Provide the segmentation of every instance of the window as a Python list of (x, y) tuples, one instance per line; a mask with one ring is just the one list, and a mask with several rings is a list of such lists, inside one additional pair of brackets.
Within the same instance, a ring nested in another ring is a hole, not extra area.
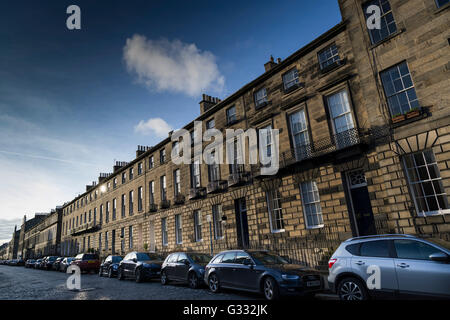
[(166, 159), (166, 153), (165, 149), (161, 149), (163, 150), (160, 150), (160, 164), (161, 164), (165, 163)]
[(122, 226), (120, 235), (121, 241), (121, 252), (124, 252), (125, 250), (125, 228), (123, 227)]
[(196, 242), (201, 241), (202, 241), (202, 225), (201, 212), (200, 210), (196, 210), (195, 212), (194, 210), (194, 234), (195, 240)]
[(298, 70), (295, 68), (286, 73), (282, 76), (283, 82), (284, 90), (287, 91), (296, 87), (299, 85), (299, 79)]
[(213, 223), (214, 229), (214, 238), (217, 239), (222, 239), (223, 237), (222, 220), (221, 216), (222, 210), (221, 205), (213, 205), (212, 208)]
[(435, 0), (436, 2), (437, 7), (440, 8), (449, 3), (450, 0)]
[(376, 241), (373, 241), (363, 242), (360, 247), (360, 254), (361, 256), (372, 257), (377, 257), (388, 258), (390, 257), (389, 248), (389, 240), (380, 240)]
[(234, 263), (236, 255), (236, 253), (234, 252), (227, 252), (229, 253), (225, 253), (222, 259), (221, 263)]
[(413, 109), (419, 108), (419, 104), (411, 76), (406, 62), (403, 62), (384, 71), (380, 74), (384, 90), (387, 100), (390, 112), (392, 117), (402, 114), (404, 114)]
[(262, 146), (264, 146), (265, 143), (266, 150), (265, 155), (267, 158), (271, 158), (272, 154), (272, 144), (273, 146), (272, 137), (272, 127), (273, 126), (269, 125), (268, 126), (261, 128), (259, 134), (259, 138), (264, 140), (261, 142), (263, 142)]
[(268, 101), (266, 89), (264, 87), (256, 92), (254, 96), (256, 108), (262, 107), (266, 105)]
[(113, 206), (112, 219), (113, 221), (116, 220), (116, 214), (117, 202), (115, 197), (113, 200)]
[(140, 187), (138, 189), (138, 210), (140, 213), (143, 209), (143, 189), (144, 188)]
[(426, 151), (405, 155), (403, 158), (409, 185), (418, 214), (422, 216), (443, 213), (450, 213), (450, 209), (448, 203), (447, 196), (443, 187), (440, 172), (434, 154), (432, 150), (426, 150)]
[(381, 11), (381, 15), (380, 19), (381, 29), (374, 28), (368, 30), (372, 44), (375, 44), (385, 39), (389, 36), (397, 31), (397, 29), (393, 14), (388, 0), (373, 0), (366, 2), (363, 6), (364, 13), (367, 21), (373, 14), (370, 10), (368, 14), (367, 12), (368, 7), (374, 5), (379, 7)]
[(176, 169), (173, 174), (174, 182), (174, 195), (176, 196), (180, 194), (181, 192), (181, 182), (180, 169)]
[(114, 178), (113, 181), (113, 188), (115, 189), (117, 186), (117, 178)]
[(129, 226), (129, 249), (132, 249), (133, 247), (133, 227), (131, 226)]
[(354, 138), (351, 131), (354, 127), (354, 123), (347, 91), (344, 89), (327, 97), (327, 102), (330, 114), (332, 127), (335, 135), (335, 142), (337, 148), (343, 148), (355, 144)]
[(280, 198), (281, 198), (280, 194), (278, 190), (272, 190), (266, 193), (268, 206), (268, 210), (271, 229), (272, 232), (280, 232), (284, 231), (284, 224)]
[(106, 223), (110, 222), (109, 221), (110, 204), (110, 202), (107, 202), (106, 205), (105, 220)]
[(121, 201), (122, 203), (121, 210), (121, 214), (122, 218), (124, 218), (126, 214), (126, 195), (124, 194), (122, 194), (121, 199), (122, 197)]
[(175, 214), (175, 230), (176, 244), (182, 244), (182, 219), (181, 214), (177, 214), (176, 216)]
[(85, 212), (84, 215), (84, 222), (86, 225), (87, 221), (87, 212)]
[(105, 235), (105, 250), (108, 250), (108, 245), (109, 247), (108, 240), (108, 233), (106, 230)]
[(211, 152), (210, 155), (210, 161), (208, 162), (212, 163), (208, 165), (208, 173), (209, 181), (212, 182), (219, 181), (220, 179), (220, 170), (219, 163), (218, 165), (215, 161), (215, 152)]
[(155, 203), (154, 198), (154, 190), (155, 192), (154, 185), (154, 181), (150, 181), (152, 182), (149, 182), (149, 202), (150, 204), (154, 204)]
[(131, 191), (129, 193), (129, 215), (132, 215), (133, 213), (133, 200), (134, 202), (133, 197), (134, 193), (135, 192)]
[[(107, 184), (107, 189), (109, 192), (111, 188), (111, 184), (109, 181)], [(83, 205), (83, 200), (82, 203)]]
[(206, 129), (213, 129), (215, 126), (215, 121), (216, 120), (212, 119), (206, 122)]
[(168, 240), (167, 223), (167, 218), (162, 218), (161, 221), (162, 240), (162, 244), (163, 246), (167, 246), (168, 244)]
[(103, 234), (99, 233), (98, 238), (98, 246), (101, 251), (102, 245), (102, 235)]
[(100, 225), (103, 221), (103, 206), (104, 208), (103, 204), (101, 205), (100, 206), (100, 211), (99, 215), (100, 213), (99, 219)]
[(336, 44), (332, 44), (318, 53), (318, 57), (321, 70), (323, 70), (332, 65), (340, 62), (340, 59), (338, 51)]
[(227, 123), (230, 124), (232, 124), (236, 122), (237, 121), (236, 114), (236, 107), (234, 106), (231, 107), (226, 110)]
[[(230, 173), (232, 174), (236, 174), (243, 173), (244, 171), (242, 148), (238, 142), (237, 139), (233, 139), (233, 160), (231, 164), (230, 165)], [(238, 147), (240, 146), (241, 148)]]
[(304, 109), (301, 110), (289, 115), (289, 121), (291, 134), (295, 152), (295, 156), (297, 161), (307, 158), (310, 153), (307, 147), (309, 143), (309, 139), (307, 123), (306, 117)]
[(94, 225), (96, 225), (97, 219), (97, 208), (94, 208), (93, 215), (93, 221)]
[(317, 228), (323, 226), (323, 220), (319, 194), (316, 182), (314, 181), (308, 181), (300, 184), (303, 206), (303, 210), (305, 219), (305, 223), (307, 228)]
[(398, 259), (405, 259), (426, 260), (430, 260), (429, 257), (432, 254), (436, 253), (440, 253), (441, 251), (429, 245), (422, 242), (410, 240), (394, 240), (394, 244)]
[(167, 200), (167, 193), (166, 180), (166, 176), (164, 175), (165, 176), (161, 176), (160, 179), (161, 196), (161, 200), (163, 201)]
[(191, 184), (192, 188), (197, 188), (201, 186), (200, 166), (200, 160), (196, 159), (198, 160), (194, 160), (194, 163), (191, 164)]
[(194, 145), (197, 138), (197, 132), (198, 131), (194, 130), (190, 132), (191, 144), (192, 145)]
[(132, 180), (134, 176), (134, 170), (135, 169), (131, 168), (129, 170), (129, 179)]
[(179, 143), (180, 142), (176, 141), (172, 144), (172, 153), (178, 155), (179, 155)]
[(138, 175), (141, 175), (143, 172), (143, 163), (142, 162), (138, 164)]
[(233, 263), (240, 264), (244, 264), (246, 262), (252, 263), (252, 260), (248, 254), (244, 252), (238, 252), (236, 255), (235, 262)]
[(123, 185), (126, 181), (126, 172), (123, 172), (122, 175), (122, 183)]
[(149, 157), (149, 169), (155, 168), (154, 167), (154, 156), (150, 156), (152, 157)]

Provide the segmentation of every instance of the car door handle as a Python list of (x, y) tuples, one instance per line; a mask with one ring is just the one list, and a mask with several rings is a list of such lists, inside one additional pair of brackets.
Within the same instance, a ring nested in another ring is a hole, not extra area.
[(405, 263), (400, 263), (402, 264), (397, 264), (398, 267), (403, 268), (408, 268), (409, 266), (409, 265)]
[(359, 265), (363, 265), (366, 263), (362, 261), (358, 261), (356, 262), (355, 263), (355, 264)]

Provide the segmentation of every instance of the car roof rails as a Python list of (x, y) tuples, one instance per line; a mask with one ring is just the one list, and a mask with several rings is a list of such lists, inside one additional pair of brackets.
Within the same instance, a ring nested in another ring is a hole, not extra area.
[(346, 240), (346, 242), (357, 240), (366, 239), (386, 238), (393, 237), (401, 237), (410, 238), (414, 238), (415, 236), (407, 234), (383, 234), (379, 235), (373, 235), (354, 237)]

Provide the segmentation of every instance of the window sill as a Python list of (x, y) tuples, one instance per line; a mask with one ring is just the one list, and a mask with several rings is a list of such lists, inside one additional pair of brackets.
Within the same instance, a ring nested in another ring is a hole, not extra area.
[(291, 88), (285, 89), (283, 86), (283, 93), (286, 95), (288, 95), (297, 91), (305, 88), (305, 83), (301, 82), (297, 84), (290, 87)]
[(325, 77), (326, 76), (337, 70), (342, 68), (343, 67), (347, 64), (347, 58), (343, 58), (342, 60), (339, 60), (339, 62), (336, 62), (320, 70), (321, 72), (319, 76), (319, 78)]
[(450, 2), (445, 5), (435, 10), (434, 13), (436, 15), (449, 8), (450, 8)]
[(403, 120), (398, 121), (394, 122), (392, 118), (391, 121), (390, 119), (392, 128), (396, 128), (421, 120), (421, 119), (429, 117), (431, 115), (429, 111), (429, 107), (420, 107), (418, 111), (420, 112), (416, 115), (410, 115), (409, 118), (407, 114), (403, 114)]
[(322, 225), (312, 226), (307, 226), (306, 229), (308, 230), (312, 230), (319, 229), (324, 227), (324, 224), (320, 224)]
[(427, 212), (419, 212), (418, 215), (420, 217), (427, 217), (438, 216), (448, 214), (450, 214), (450, 209), (446, 209), (444, 210), (435, 211)]
[(369, 48), (369, 50), (372, 50), (381, 45), (388, 42), (394, 38), (398, 36), (407, 30), (404, 28), (398, 30), (384, 39), (376, 43), (371, 45)]
[(281, 233), (285, 232), (285, 229), (281, 229), (277, 230), (271, 230), (271, 233), (276, 234), (277, 233)]

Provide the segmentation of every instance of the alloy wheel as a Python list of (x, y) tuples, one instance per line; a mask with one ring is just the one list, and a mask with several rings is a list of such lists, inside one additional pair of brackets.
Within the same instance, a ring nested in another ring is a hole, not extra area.
[(161, 274), (161, 279), (160, 277), (161, 283), (162, 285), (166, 285), (168, 282), (168, 280), (167, 275), (165, 271), (162, 271)]
[(362, 300), (364, 299), (364, 295), (361, 289), (358, 284), (352, 281), (345, 281), (347, 282), (343, 283), (340, 289), (339, 296), (340, 294), (341, 299), (346, 300)]
[(219, 287), (219, 282), (217, 276), (214, 274), (209, 277), (209, 286), (210, 290), (214, 293), (218, 291)]
[(193, 289), (196, 289), (198, 286), (198, 278), (195, 273), (191, 273), (189, 276), (189, 287)]
[(274, 290), (272, 282), (270, 278), (267, 278), (264, 282), (264, 294), (267, 300), (272, 300), (274, 295)]

